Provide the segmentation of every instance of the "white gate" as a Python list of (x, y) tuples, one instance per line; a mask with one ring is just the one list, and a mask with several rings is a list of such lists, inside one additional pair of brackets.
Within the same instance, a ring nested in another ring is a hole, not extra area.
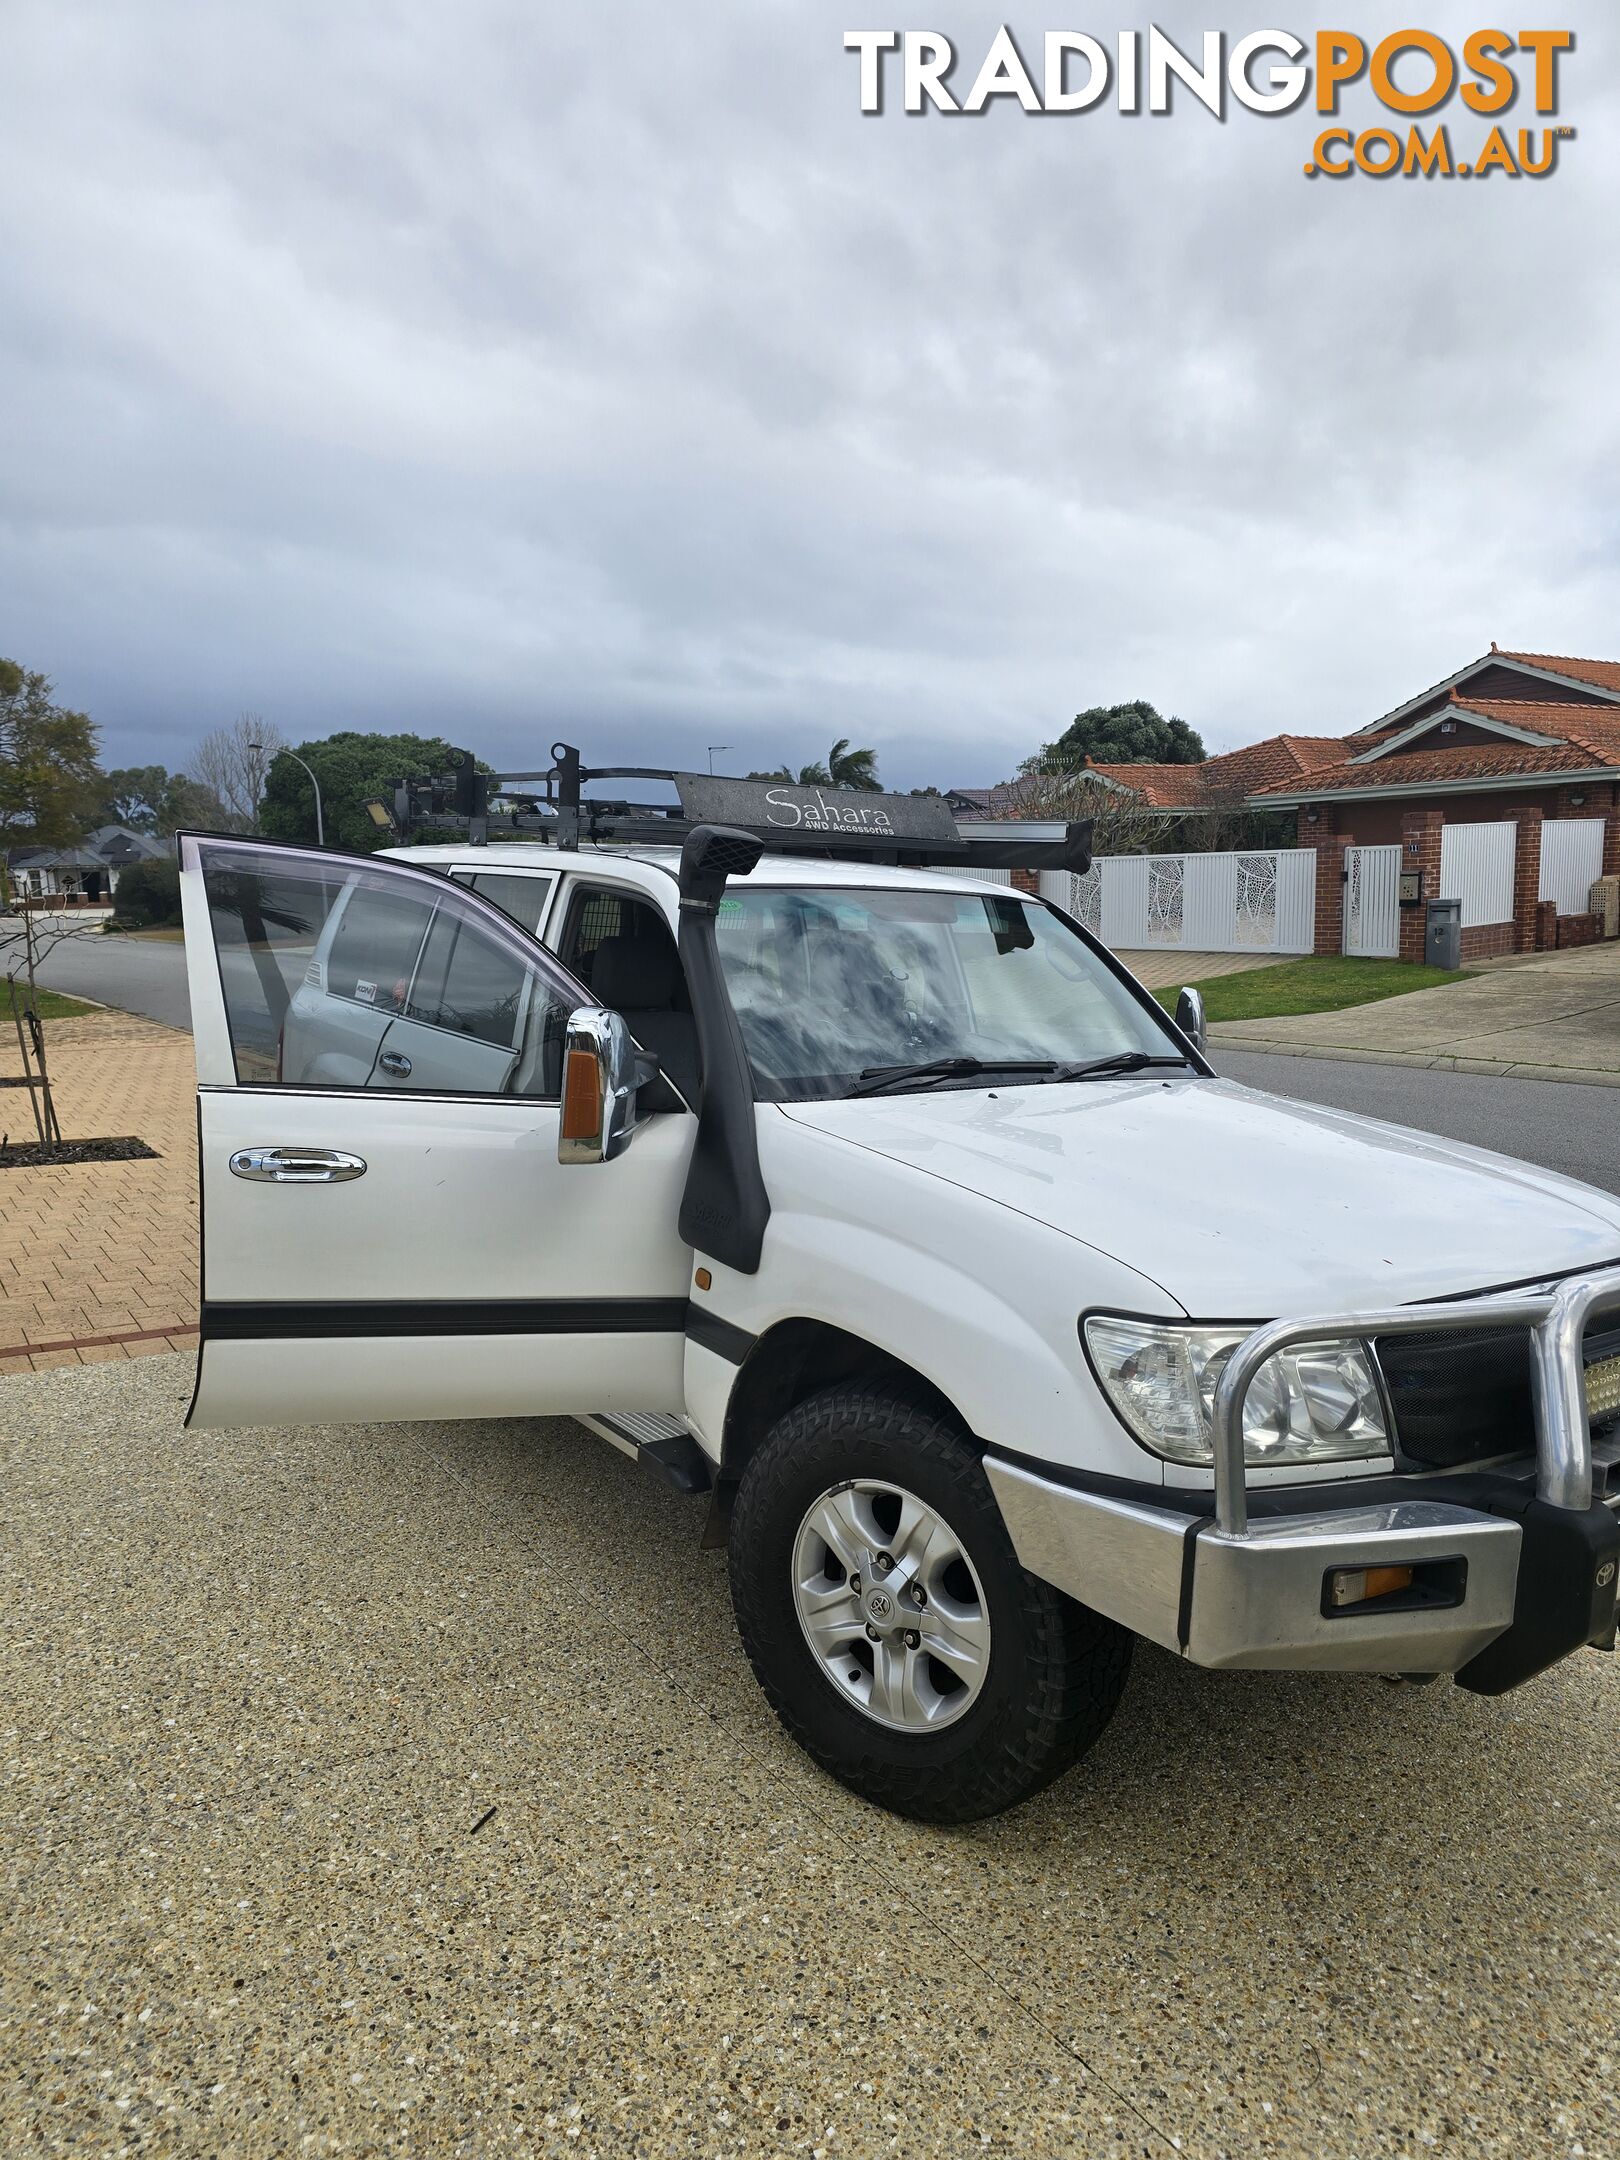
[(1295, 849), (1161, 856), (1126, 856), (1098, 859), (1082, 877), (1063, 872), (1042, 873), (1041, 894), (1072, 915), (1112, 950), (1139, 950), (1156, 945), (1198, 951), (1309, 953), (1314, 945), (1316, 851)]
[(1538, 899), (1555, 901), (1560, 916), (1588, 912), (1590, 905), (1590, 887), (1602, 873), (1604, 818), (1547, 820), (1542, 823)]
[(1504, 820), (1466, 824), (1446, 824), (1442, 829), (1439, 897), (1461, 899), (1461, 928), (1507, 923), (1513, 919), (1513, 888), (1517, 831), (1516, 823)]
[(1399, 880), (1402, 851), (1400, 844), (1346, 847), (1345, 857), (1343, 949), (1347, 956), (1393, 958), (1399, 955)]

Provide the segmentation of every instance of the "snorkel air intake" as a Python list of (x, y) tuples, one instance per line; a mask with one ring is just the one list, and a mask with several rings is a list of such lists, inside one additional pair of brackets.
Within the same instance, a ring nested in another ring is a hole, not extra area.
[(763, 854), (764, 841), (736, 828), (701, 824), (689, 833), (681, 850), (678, 948), (691, 1000), (701, 1061), (702, 1090), (698, 1129), (679, 1215), (679, 1229), (684, 1241), (723, 1264), (749, 1274), (757, 1272), (770, 1205), (759, 1166), (752, 1073), (717, 951), (716, 922), (727, 878), (750, 873)]

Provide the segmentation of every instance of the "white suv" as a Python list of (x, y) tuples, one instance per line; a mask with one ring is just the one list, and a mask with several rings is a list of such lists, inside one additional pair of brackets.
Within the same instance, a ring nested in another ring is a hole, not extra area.
[(196, 1421), (217, 1425), (569, 1413), (711, 1503), (747, 1652), (782, 1721), (827, 1769), (878, 1802), (923, 1818), (960, 1821), (1014, 1803), (1073, 1763), (1108, 1722), (1137, 1635), (1204, 1666), (1319, 1667), (1456, 1678), (1495, 1694), (1614, 1630), (1620, 1428), (1620, 1201), (1560, 1177), (1463, 1146), (1256, 1094), (1215, 1077), (1203, 1052), (1078, 924), (1035, 898), (938, 871), (762, 851), (748, 834), (701, 826), (683, 847), (436, 846), (370, 860), (233, 838), (184, 837), (182, 876), (199, 1077), (205, 1239)]

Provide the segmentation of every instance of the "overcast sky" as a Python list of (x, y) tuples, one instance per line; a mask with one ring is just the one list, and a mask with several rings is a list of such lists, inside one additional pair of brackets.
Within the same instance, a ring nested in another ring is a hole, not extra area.
[[(1578, 131), (1547, 180), (1307, 181), (1315, 113), (1213, 119), (1188, 98), (1171, 117), (1027, 117), (1005, 100), (980, 118), (862, 117), (846, 26), (938, 27), (956, 39), (969, 82), (1003, 11), (949, 1), (909, 15), (826, 0), (628, 0), (584, 9), (543, 0), (264, 0), (260, 6), (4, 0), (0, 250), (0, 652), (42, 670), (101, 723), (105, 761), (183, 763), (201, 731), (252, 707), (296, 739), (351, 726), (439, 730), (510, 766), (569, 735), (600, 761), (801, 762), (841, 735), (875, 745), (892, 784), (997, 779), (1083, 705), (1144, 695), (1224, 748), (1282, 729), (1334, 733), (1370, 719), (1490, 644), (1620, 657), (1619, 9), (1581, 0), (1534, 19), (1576, 29), (1560, 117)], [(1384, 30), (1415, 21), (1456, 39), (1495, 17), (1446, 0), (1276, 14), (1170, 0), (1154, 18), (1186, 44), (1201, 27)], [(1048, 26), (1112, 34), (1149, 13), (1046, 5), (1006, 17), (1031, 54)], [(1484, 128), (1454, 103), (1445, 117), (1461, 150)]]

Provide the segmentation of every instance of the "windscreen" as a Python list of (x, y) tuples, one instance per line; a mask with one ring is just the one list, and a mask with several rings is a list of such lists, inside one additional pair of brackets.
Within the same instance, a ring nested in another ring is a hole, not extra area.
[(886, 889), (731, 889), (721, 903), (717, 931), (722, 965), (761, 1096), (776, 1101), (840, 1095), (875, 1070), (948, 1057), (1069, 1063), (1133, 1052), (1173, 1057), (1178, 1046), (1072, 929), (1048, 909), (999, 890), (972, 895)]

